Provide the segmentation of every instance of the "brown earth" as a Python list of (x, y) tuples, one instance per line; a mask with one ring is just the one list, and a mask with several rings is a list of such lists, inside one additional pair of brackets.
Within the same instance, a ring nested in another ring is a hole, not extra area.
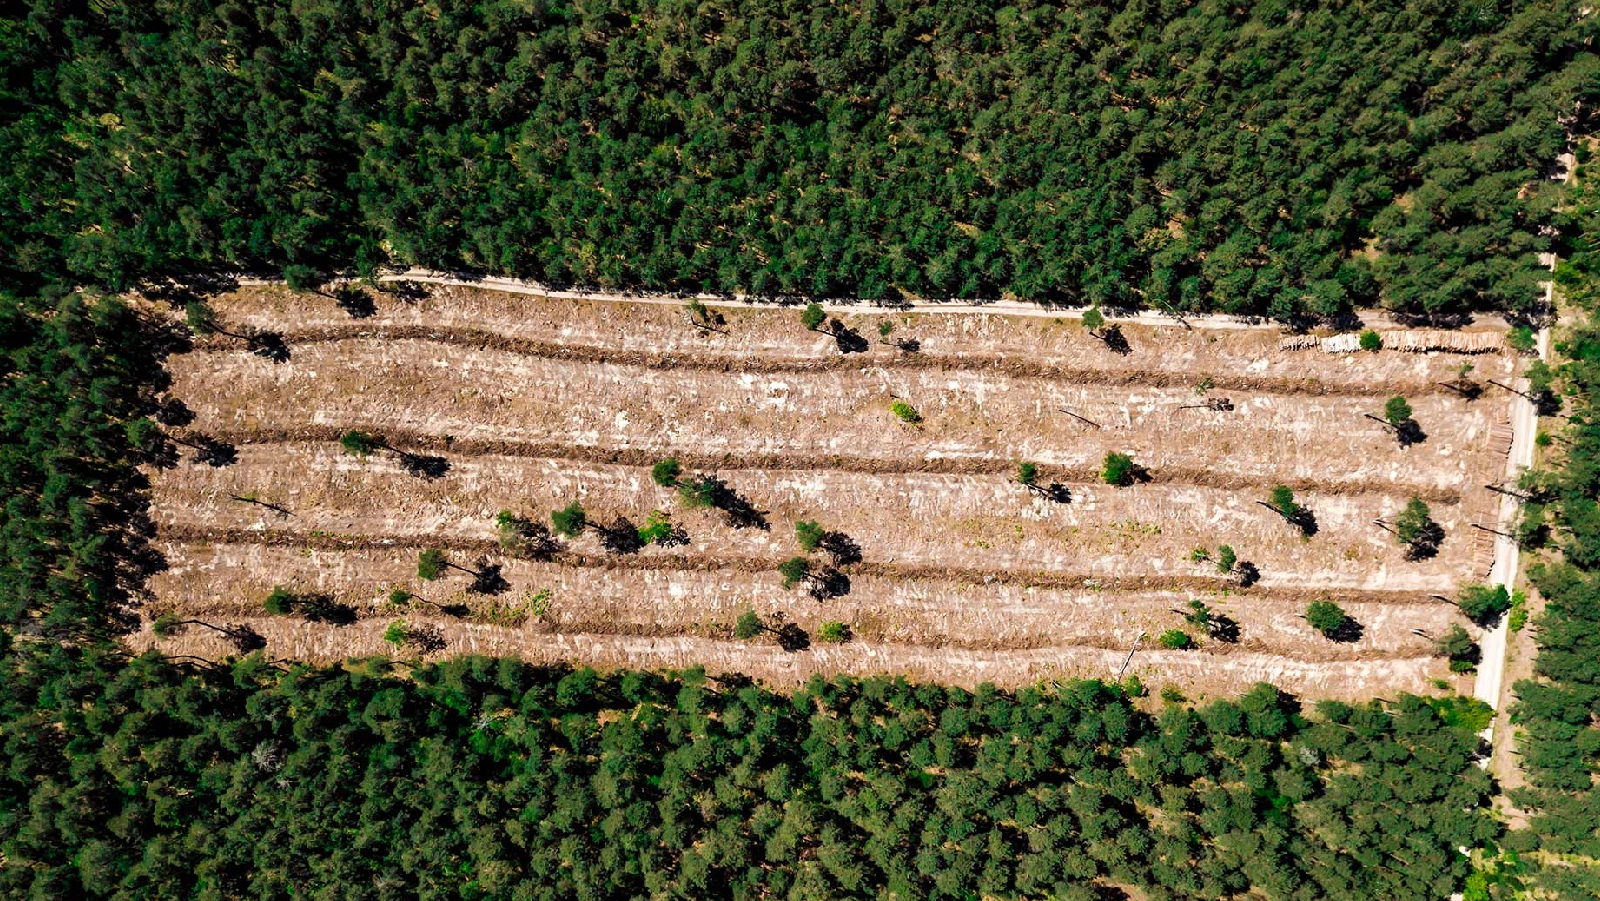
[[(1214, 331), (1122, 324), (1132, 352), (1117, 355), (1073, 321), (988, 315), (920, 315), (867, 308), (842, 319), (873, 344), (869, 355), (875, 363), (906, 355), (877, 343), (879, 323), (891, 322), (893, 338), (919, 341), (922, 354), (954, 359), (1003, 360), (1010, 364), (1054, 366), (1099, 373), (1161, 373), (1179, 386), (1192, 386), (1208, 376), (1221, 387), (1225, 378), (1275, 378), (1315, 391), (1335, 389), (1361, 394), (1399, 393), (1451, 378), (1458, 364), (1472, 362), (1480, 376), (1500, 379), (1513, 371), (1510, 357), (1386, 353), (1332, 356), (1315, 351), (1283, 352), (1278, 349), (1282, 334), (1275, 329)], [(229, 323), (293, 333), (328, 328), (418, 327), (473, 330), (513, 340), (649, 354), (717, 352), (738, 358), (820, 361), (837, 354), (832, 338), (799, 328), (797, 308), (720, 309), (724, 333), (708, 333), (689, 326), (685, 309), (581, 300), (550, 300), (465, 287), (431, 287), (424, 299), (407, 302), (390, 293), (371, 291), (377, 315), (354, 321), (327, 296), (294, 292), (280, 286), (247, 288), (213, 300), (218, 314)]]
[[(213, 302), (226, 325), (280, 331), (292, 352), (285, 364), (251, 355), (240, 340), (219, 336), (172, 360), (174, 391), (198, 416), (186, 432), (236, 443), (239, 461), (217, 469), (187, 461), (153, 475), (155, 516), (171, 568), (154, 579), (151, 610), (252, 624), (271, 640), (270, 655), (326, 661), (389, 649), (380, 636), (390, 619), (431, 620), (387, 605), (387, 589), (401, 585), (436, 603), (467, 602), (468, 621), (434, 617), (455, 652), (510, 653), (541, 661), (739, 671), (785, 686), (817, 674), (885, 672), (960, 684), (1116, 675), (1135, 647), (1127, 672), (1195, 694), (1231, 692), (1263, 678), (1312, 697), (1364, 697), (1391, 691), (1427, 692), (1445, 672), (1428, 639), (1460, 617), (1432, 597), (1471, 579), (1481, 557), (1472, 527), (1491, 506), (1485, 475), (1501, 467), (1490, 435), (1506, 418), (1497, 394), (1469, 403), (1436, 385), (1469, 360), (1481, 377), (1509, 373), (1509, 357), (1387, 353), (1345, 355), (1280, 351), (1276, 331), (1123, 327), (1134, 352), (1118, 356), (1074, 323), (989, 315), (933, 316), (865, 312), (842, 318), (873, 344), (866, 353), (841, 355), (829, 337), (801, 330), (796, 310), (728, 309), (719, 334), (693, 329), (681, 308), (533, 298), (451, 287), (409, 304), (377, 294), (378, 315), (353, 321), (327, 297), (254, 287)], [(536, 519), (576, 498), (600, 521), (667, 510), (691, 537), (687, 546), (615, 558), (585, 534), (549, 563), (503, 559), (494, 540), (493, 514), (506, 508)], [(792, 523), (813, 518), (856, 539), (866, 559), (849, 568), (850, 594), (820, 603), (780, 587), (776, 563), (797, 553)], [(648, 477), (651, 463), (671, 454), (693, 471), (715, 472), (766, 516), (770, 529), (733, 529), (712, 511), (685, 511)], [(827, 619), (849, 623), (854, 640), (787, 654), (769, 640), (733, 641), (730, 623), (747, 609), (786, 616), (813, 634)], [(276, 584), (332, 594), (362, 612), (360, 623), (342, 628), (264, 617), (259, 599)], [(1424, 497), (1448, 535), (1436, 559), (1412, 562), (1372, 520), (1391, 517), (1410, 496)], [(1200, 651), (1161, 651), (1153, 643), (1198, 598), (1240, 623), (1237, 645), (1205, 638)], [(499, 563), (510, 588), (495, 598), (469, 594), (459, 572), (431, 585), (416, 580), (416, 552), (435, 545), (465, 565)], [(435, 481), (406, 474), (389, 451), (358, 460), (334, 443), (350, 428), (380, 432), (394, 447), (444, 456), (450, 469)], [(1336, 598), (1365, 628), (1359, 642), (1333, 643), (1312, 632), (1298, 614), (1316, 597)], [(1408, 396), (1428, 440), (1404, 450), (1368, 414), (1394, 392)], [(1275, 483), (1288, 483), (1317, 517), (1318, 534), (1305, 540), (1258, 502)], [(1227, 542), (1261, 570), (1261, 583), (1245, 590), (1189, 552)], [(1131, 452), (1150, 480), (1122, 489), (1098, 482), (1098, 467), (1107, 450)], [(1038, 462), (1042, 481), (1063, 481), (1072, 500), (1053, 504), (1014, 483), (1016, 461)], [(195, 628), (162, 644), (175, 652), (217, 657), (228, 650), (214, 634)], [(877, 344), (877, 323), (922, 344), (914, 355)], [(913, 403), (925, 421), (907, 427), (888, 413), (893, 398)], [(1178, 409), (1220, 395), (1233, 401), (1233, 412)], [(548, 612), (528, 617), (526, 605), (547, 590)]]
[[(730, 484), (767, 516), (772, 528), (730, 528), (715, 511), (678, 511), (673, 492), (653, 484), (647, 468), (489, 455), (452, 459), (449, 475), (438, 480), (418, 480), (385, 455), (359, 460), (330, 444), (241, 445), (238, 465), (220, 468), (185, 465), (157, 480), (154, 513), (163, 524), (407, 537), (494, 539), (494, 515), (504, 509), (539, 520), (576, 498), (593, 518), (608, 523), (621, 515), (640, 525), (652, 510), (669, 511), (691, 538), (684, 550), (646, 548), (640, 556), (710, 553), (780, 561), (799, 552), (790, 523), (812, 519), (854, 538), (868, 561), (987, 570), (1051, 571), (1112, 578), (1131, 570), (1151, 576), (1217, 576), (1213, 564), (1189, 560), (1192, 549), (1227, 543), (1259, 569), (1263, 585), (1450, 592), (1472, 549), (1460, 504), (1432, 503), (1432, 514), (1449, 535), (1433, 560), (1408, 562), (1398, 541), (1371, 522), (1393, 515), (1406, 502), (1405, 494), (1300, 494), (1329, 537), (1305, 540), (1277, 515), (1253, 502), (1266, 492), (1154, 483), (1117, 489), (1100, 483), (1071, 482), (1069, 503), (1054, 503), (1017, 485), (1010, 474), (868, 474), (843, 471), (743, 470), (728, 476)], [(572, 542), (576, 549), (601, 554), (598, 539), (588, 534)], [(292, 514), (242, 501), (238, 497), (266, 501)]]
[[(1382, 403), (1369, 397), (1291, 396), (1233, 392), (1234, 413), (1176, 409), (1196, 398), (1188, 389), (1127, 389), (976, 372), (862, 370), (788, 374), (667, 372), (629, 365), (588, 364), (409, 341), (383, 342), (362, 339), (295, 349), (292, 363), (279, 364), (238, 352), (195, 352), (173, 360), (174, 390), (198, 414), (199, 429), (246, 430), (316, 426), (403, 430), (470, 440), (549, 442), (636, 449), (666, 456), (682, 450), (734, 460), (752, 454), (1025, 460), (1088, 471), (1110, 451), (1126, 452), (1154, 472), (1173, 465), (1272, 480), (1326, 478), (1331, 471), (1349, 482), (1460, 488), (1484, 467), (1489, 429), (1503, 419), (1499, 405), (1434, 395), (1412, 400), (1416, 418), (1429, 440), (1407, 449), (1363, 413), (1381, 413)], [(920, 426), (898, 422), (888, 409), (894, 399), (907, 399), (924, 417)], [(1060, 413), (1063, 408), (1105, 426), (1095, 429)]]

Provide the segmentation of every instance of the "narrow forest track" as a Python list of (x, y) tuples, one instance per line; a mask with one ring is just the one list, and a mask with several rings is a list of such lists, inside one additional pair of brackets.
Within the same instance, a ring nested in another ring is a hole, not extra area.
[[(405, 283), (472, 288), (553, 299), (680, 307), (692, 299), (716, 309), (747, 309), (753, 306), (794, 307), (814, 299), (829, 314), (880, 312), (951, 315), (979, 314), (1031, 318), (1081, 318), (1087, 308), (1054, 306), (1043, 303), (1000, 298), (986, 301), (910, 299), (889, 302), (861, 299), (778, 297), (756, 297), (742, 294), (720, 295), (703, 293), (667, 295), (560, 289), (521, 279), (413, 268), (380, 272), (375, 280), (387, 284)], [(1211, 313), (1190, 315), (1148, 310), (1113, 310), (1114, 323), (1169, 328), (1223, 330), (1283, 330), (1283, 323), (1264, 317)], [(1384, 311), (1366, 310), (1360, 317), (1363, 328), (1402, 328), (1406, 325)], [(286, 285), (282, 278), (240, 275), (233, 279), (241, 287)], [(1501, 331), (1508, 327), (1503, 317), (1486, 313), (1478, 318), (1479, 324)], [(333, 279), (328, 285), (361, 284), (358, 279)]]

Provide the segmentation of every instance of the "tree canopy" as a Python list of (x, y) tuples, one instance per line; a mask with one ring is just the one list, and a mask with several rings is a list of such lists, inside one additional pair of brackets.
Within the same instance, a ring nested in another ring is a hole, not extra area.
[(7, 103), (0, 107), (0, 277), (120, 284), (171, 271), (277, 270), (311, 285), (315, 272), (396, 263), (521, 275), (560, 284), (877, 298), (1010, 295), (1044, 301), (1293, 315), (1378, 304), (1417, 312), (1527, 306), (1540, 300), (1538, 258), (1561, 186), (1539, 177), (1565, 147), (1564, 121), (1582, 132), (1595, 106), (1594, 20), (1559, 0), (1470, 6), (1401, 0), (1374, 5), (1047, 2), (1023, 7), (907, 0), (815, 8), (772, 3), (514, 4), (156, 0), (33, 0), (11, 5), (0, 40)]
[[(123, 662), (44, 646), (0, 657), (7, 691), (0, 695), (0, 893), (7, 897), (85, 898), (298, 897), (499, 899), (832, 897), (1093, 899), (1111, 882), (1153, 898), (1445, 898), (1465, 879), (1471, 863), (1455, 849), (1496, 839), (1501, 828), (1485, 809), (1492, 783), (1473, 763), (1476, 736), (1418, 698), (1307, 709), (1266, 684), (1232, 700), (1146, 713), (1125, 688), (1089, 681), (1010, 693), (982, 685), (976, 692), (883, 678), (818, 680), (786, 695), (695, 671), (659, 674), (540, 668), (513, 660), (464, 657), (397, 668), (388, 658), (278, 671), (254, 654), (219, 670), (189, 668), (152, 654)], [(386, 634), (413, 652), (437, 650), (426, 630), (401, 622)]]

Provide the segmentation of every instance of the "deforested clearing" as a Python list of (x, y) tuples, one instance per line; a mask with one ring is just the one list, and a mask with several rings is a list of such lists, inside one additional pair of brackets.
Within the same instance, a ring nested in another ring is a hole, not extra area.
[[(555, 299), (445, 286), (412, 297), (368, 289), (371, 313), (354, 319), (327, 296), (261, 286), (210, 300), (223, 330), (171, 359), (172, 391), (194, 418), (173, 430), (180, 459), (151, 471), (157, 539), (168, 561), (147, 612), (251, 625), (279, 656), (321, 661), (385, 651), (388, 622), (431, 623), (453, 649), (604, 666), (703, 666), (790, 687), (817, 673), (896, 674), (965, 685), (1127, 675), (1201, 694), (1226, 693), (1265, 679), (1305, 696), (1350, 698), (1461, 687), (1432, 646), (1462, 616), (1445, 598), (1486, 576), (1509, 397), (1485, 383), (1515, 374), (1513, 355), (1285, 350), (1280, 329), (1118, 325), (1124, 348), (1067, 319), (925, 314), (865, 307), (807, 330), (796, 307), (717, 308), (709, 329), (684, 306)], [(341, 604), (353, 622), (268, 614), (263, 601), (276, 588)], [(1432, 553), (1417, 554), (1395, 537), (1395, 517), (1416, 497), (1444, 535)], [(147, 628), (134, 642), (205, 657), (230, 652), (220, 633), (194, 629), (160, 639)], [(1306, 624), (1307, 603), (1337, 601), (1360, 628), (1334, 642)], [(496, 521), (502, 511), (537, 534), (574, 501), (583, 514), (573, 535), (545, 535), (535, 549)], [(1406, 397), (1416, 432), (1407, 446), (1383, 419), (1390, 397)], [(1268, 504), (1281, 485), (1307, 513), (1296, 522)], [(419, 555), (436, 549), (447, 562), (432, 581), (419, 577)], [(1131, 459), (1125, 485), (1108, 483), (1107, 456)], [(1174, 629), (1190, 632), (1198, 648), (1165, 648), (1157, 640)], [(1451, 388), (1465, 367), (1484, 392), (1471, 400)], [(268, 333), (283, 342), (275, 360), (248, 337)], [(807, 548), (796, 535), (801, 522), (830, 537)], [(844, 643), (821, 641), (827, 622), (848, 626)], [(753, 611), (761, 627), (742, 639), (738, 620)], [(228, 448), (222, 459), (195, 459), (208, 443)], [(671, 459), (679, 471), (665, 479), (655, 464)], [(715, 485), (696, 503), (688, 485)], [(351, 452), (350, 431), (372, 443)]]

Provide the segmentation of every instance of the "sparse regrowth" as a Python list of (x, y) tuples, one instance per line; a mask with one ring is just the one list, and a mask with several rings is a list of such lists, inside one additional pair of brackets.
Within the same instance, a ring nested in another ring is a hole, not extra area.
[(580, 501), (574, 500), (565, 507), (551, 512), (552, 527), (557, 534), (570, 538), (578, 536), (588, 524), (587, 514)]
[(1469, 672), (1475, 669), (1481, 658), (1480, 648), (1471, 638), (1467, 631), (1458, 624), (1454, 624), (1435, 644), (1436, 654), (1449, 658), (1449, 666), (1452, 672)]
[(1432, 520), (1430, 509), (1426, 503), (1419, 498), (1412, 497), (1396, 517), (1394, 529), (1397, 540), (1403, 544), (1413, 547), (1430, 542), (1437, 544), (1435, 539), (1440, 527)]
[(1106, 453), (1101, 470), (1101, 478), (1106, 484), (1116, 486), (1126, 486), (1132, 484), (1136, 471), (1135, 464), (1129, 455), (1121, 452), (1114, 451)]
[(1386, 401), (1383, 415), (1386, 422), (1398, 429), (1413, 418), (1413, 410), (1405, 398), (1398, 396), (1393, 396)]
[(1473, 622), (1483, 626), (1492, 626), (1512, 605), (1511, 597), (1505, 585), (1499, 584), (1493, 586), (1478, 584), (1462, 586), (1458, 593), (1458, 605), (1463, 614)]
[(1233, 572), (1237, 563), (1237, 556), (1235, 550), (1229, 545), (1224, 544), (1218, 547), (1216, 558), (1216, 566), (1219, 572), (1226, 574)]
[(817, 640), (821, 642), (834, 644), (848, 642), (853, 636), (848, 625), (842, 622), (834, 621), (828, 621), (821, 624), (818, 629)]
[(264, 606), (267, 612), (274, 615), (288, 615), (294, 612), (298, 604), (298, 598), (295, 593), (280, 585), (275, 587), (266, 597), (264, 601)]
[(1305, 617), (1309, 625), (1327, 637), (1334, 637), (1347, 628), (1351, 621), (1346, 612), (1336, 603), (1326, 600), (1318, 600), (1309, 604), (1305, 612)]
[(352, 430), (344, 433), (340, 439), (341, 446), (349, 454), (361, 457), (369, 456), (384, 445), (378, 437), (366, 432)]
[(1292, 489), (1284, 485), (1277, 485), (1270, 491), (1266, 505), (1280, 516), (1291, 520), (1301, 515), (1303, 509), (1296, 500)]
[(655, 464), (651, 472), (652, 481), (658, 486), (671, 488), (677, 486), (682, 472), (682, 467), (675, 458), (666, 458)]
[(718, 484), (714, 479), (704, 476), (685, 480), (679, 483), (678, 488), (680, 502), (686, 507), (692, 509), (706, 508), (714, 506), (717, 500)]
[(1162, 633), (1158, 639), (1158, 643), (1162, 648), (1172, 650), (1182, 650), (1194, 648), (1197, 643), (1189, 634), (1181, 629), (1171, 629)]
[(672, 535), (674, 527), (669, 517), (661, 510), (652, 510), (648, 516), (645, 524), (638, 529), (638, 535), (640, 542), (645, 544), (662, 543)]
[(786, 590), (791, 589), (811, 576), (811, 564), (805, 557), (797, 556), (784, 561), (778, 566), (778, 571), (782, 578), (782, 585)]
[(434, 581), (441, 577), (448, 565), (448, 557), (442, 549), (432, 548), (419, 552), (417, 571), (418, 577), (425, 581)]
[(1019, 484), (1031, 488), (1037, 486), (1038, 476), (1038, 469), (1036, 464), (1029, 462), (1023, 462), (1018, 464), (1017, 480)]
[(734, 637), (740, 640), (749, 640), (760, 634), (764, 630), (764, 625), (761, 619), (752, 609), (741, 614), (737, 619), (734, 626)]
[(808, 330), (816, 331), (826, 320), (826, 314), (821, 305), (813, 302), (806, 305), (801, 314), (801, 323)]
[(806, 552), (814, 552), (820, 547), (826, 532), (817, 521), (800, 521), (795, 524), (796, 541)]

